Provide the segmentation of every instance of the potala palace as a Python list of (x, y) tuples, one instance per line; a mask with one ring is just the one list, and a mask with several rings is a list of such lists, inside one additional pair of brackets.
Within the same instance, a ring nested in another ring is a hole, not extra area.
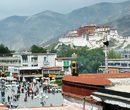
[(113, 38), (114, 40), (115, 38), (117, 42), (117, 46), (118, 45), (123, 43), (125, 39), (121, 36), (119, 36), (117, 30), (115, 29), (110, 29), (109, 26), (105, 25), (106, 26), (102, 25), (104, 26), (99, 26), (91, 24), (92, 25), (88, 25), (84, 26), (78, 28), (78, 30), (71, 30), (67, 33), (69, 34), (64, 35), (61, 37), (59, 39), (60, 43), (55, 47), (55, 50), (58, 46), (63, 44), (68, 45), (70, 44), (72, 48), (74, 46), (72, 45), (79, 46), (86, 46), (90, 48), (91, 49), (101, 47), (103, 46), (103, 41), (105, 34), (107, 37), (107, 39), (108, 41)]

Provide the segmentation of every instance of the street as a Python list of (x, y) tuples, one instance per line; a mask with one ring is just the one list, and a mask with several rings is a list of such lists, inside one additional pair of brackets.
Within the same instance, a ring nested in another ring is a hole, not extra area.
[[(38, 96), (40, 97), (35, 98), (35, 95), (32, 100), (31, 97), (27, 97), (27, 102), (24, 101), (25, 95), (25, 91), (24, 93), (20, 93), (20, 97), (18, 101), (13, 101), (14, 105), (18, 105), (18, 107), (38, 107), (42, 106), (40, 102), (41, 100), (40, 101), (41, 91), (43, 91), (43, 89), (41, 88), (39, 88), (39, 92)], [(52, 104), (54, 106), (61, 106), (63, 102), (63, 98), (61, 93), (57, 93), (53, 94), (51, 93), (47, 93), (43, 92), (43, 96), (44, 94), (45, 96), (43, 100), (43, 103), (45, 101), (46, 102), (44, 106), (50, 106)], [(5, 95), (5, 102), (8, 102), (8, 98), (7, 100), (8, 94), (10, 97), (13, 93), (12, 91), (11, 93), (11, 88), (8, 89), (10, 90), (6, 90)], [(13, 87), (14, 91), (15, 90), (14, 94), (18, 93), (17, 92), (17, 87)], [(34, 92), (35, 91), (35, 87), (33, 87)], [(46, 98), (47, 95), (48, 98)]]

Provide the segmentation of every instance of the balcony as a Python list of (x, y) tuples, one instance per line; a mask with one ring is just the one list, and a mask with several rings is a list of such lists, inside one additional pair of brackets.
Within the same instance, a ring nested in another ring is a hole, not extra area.
[(38, 61), (36, 60), (34, 60), (32, 61), (31, 62), (32, 65), (37, 65), (38, 63)]
[(45, 66), (48, 66), (50, 64), (48, 63), (50, 62), (47, 61), (43, 62), (44, 67)]

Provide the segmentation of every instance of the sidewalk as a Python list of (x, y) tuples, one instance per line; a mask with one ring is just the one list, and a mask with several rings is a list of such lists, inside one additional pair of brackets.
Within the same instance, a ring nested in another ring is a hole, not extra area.
[[(23, 108), (25, 107), (21, 108), (14, 108), (14, 110), (31, 110), (29, 109), (34, 110), (81, 110), (83, 109), (72, 106), (57, 106), (53, 107), (33, 107)], [(13, 109), (8, 109), (11, 110)]]

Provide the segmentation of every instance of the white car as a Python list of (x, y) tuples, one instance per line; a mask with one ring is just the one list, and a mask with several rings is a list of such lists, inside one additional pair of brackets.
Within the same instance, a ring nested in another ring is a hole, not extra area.
[(19, 85), (19, 83), (17, 82), (12, 82), (12, 84), (8, 82), (7, 82), (3, 85), (6, 87), (12, 87), (10, 86), (14, 87), (18, 87)]
[(53, 87), (49, 90), (52, 92), (54, 91), (55, 92), (62, 92), (62, 88), (59, 86), (55, 87)]

